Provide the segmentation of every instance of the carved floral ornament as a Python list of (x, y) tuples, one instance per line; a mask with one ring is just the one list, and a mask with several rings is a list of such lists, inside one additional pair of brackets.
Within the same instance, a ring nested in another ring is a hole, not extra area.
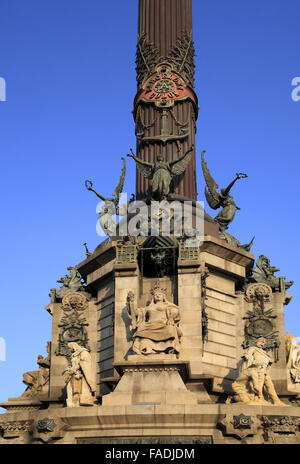
[(44, 443), (50, 443), (63, 437), (64, 433), (68, 427), (63, 420), (57, 417), (55, 419), (46, 417), (37, 421), (33, 430), (34, 440), (40, 441)]
[(73, 310), (79, 311), (83, 311), (87, 308), (88, 304), (86, 297), (82, 294), (78, 292), (73, 292), (75, 293), (70, 293), (65, 296), (62, 301), (62, 306), (64, 311), (75, 311)]
[(45, 418), (46, 419), (39, 420), (37, 424), (37, 428), (38, 432), (42, 433), (46, 433), (53, 432), (56, 425), (53, 419)]

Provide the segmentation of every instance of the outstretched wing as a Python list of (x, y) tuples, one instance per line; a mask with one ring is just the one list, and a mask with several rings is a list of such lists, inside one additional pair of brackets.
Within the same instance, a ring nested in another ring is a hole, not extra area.
[(133, 149), (130, 149), (131, 153), (126, 155), (134, 159), (135, 162), (137, 167), (142, 174), (145, 178), (151, 178), (153, 174), (153, 172), (154, 164), (142, 161), (136, 156), (134, 154), (132, 150)]
[(136, 164), (138, 169), (141, 173), (145, 177), (148, 179), (151, 177), (152, 177), (153, 170), (152, 167), (148, 166), (144, 166), (138, 162)]
[(221, 199), (220, 194), (216, 191), (219, 187), (212, 177), (207, 167), (207, 165), (204, 159), (204, 155), (205, 151), (203, 151), (201, 156), (202, 160), (202, 169), (204, 177), (206, 182), (205, 193), (206, 199), (209, 205), (212, 209), (218, 209), (221, 205)]
[(171, 170), (172, 174), (175, 175), (179, 175), (183, 173), (186, 169), (191, 160), (193, 153), (193, 151), (189, 151), (185, 156), (184, 158), (172, 165)]
[(113, 191), (114, 200), (113, 200), (116, 206), (119, 202), (120, 196), (122, 192), (125, 180), (126, 170), (126, 162), (124, 157), (122, 157), (123, 162), (123, 166), (122, 171), (119, 182), (114, 192)]

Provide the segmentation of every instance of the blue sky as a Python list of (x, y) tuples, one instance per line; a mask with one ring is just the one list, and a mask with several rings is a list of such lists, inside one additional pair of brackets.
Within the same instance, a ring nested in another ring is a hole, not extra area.
[[(84, 187), (84, 179), (93, 179), (96, 190), (110, 196), (120, 175), (121, 157), (135, 146), (134, 125), (131, 111), (136, 90), (135, 71), (135, 51), (137, 35), (137, 0), (105, 2), (97, 0), (2, 0), (0, 7), (0, 74), (7, 82), (7, 101), (0, 104), (1, 202), (2, 221), (0, 246), (2, 259), (1, 280), (0, 336), (6, 340), (6, 362), (0, 362), (0, 402), (23, 393), (22, 373), (36, 368), (37, 354), (46, 355), (47, 340), (51, 340), (51, 316), (43, 309), (49, 302), (48, 293), (70, 265), (75, 265), (85, 258), (83, 242), (93, 251), (101, 239), (96, 234), (96, 200)], [(198, 184), (199, 200), (203, 200), (204, 183), (200, 166), (200, 153), (205, 148), (208, 165), (219, 186), (227, 186), (237, 172), (246, 172), (249, 178), (234, 185), (233, 196), (241, 208), (229, 230), (244, 243), (256, 236), (252, 251), (257, 257), (264, 253), (286, 278), (297, 281), (291, 289), (293, 300), (285, 311), (286, 330), (300, 337), (298, 262), (299, 193), (300, 103), (292, 101), (292, 79), (300, 74), (299, 47), (299, 28), (300, 4), (295, 0), (253, 0), (247, 3), (236, 0), (193, 0), (194, 39), (197, 56), (195, 85), (199, 100), (200, 109), (197, 127)], [(129, 194), (135, 191), (135, 165), (129, 161), (125, 189)], [(216, 213), (207, 207), (209, 214)]]

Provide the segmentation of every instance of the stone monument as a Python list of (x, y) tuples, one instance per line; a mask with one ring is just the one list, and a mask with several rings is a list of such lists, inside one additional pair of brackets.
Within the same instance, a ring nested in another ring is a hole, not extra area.
[[(168, 443), (179, 444), (300, 443), (300, 350), (291, 334), (284, 335), (284, 308), (292, 298), (287, 291), (294, 283), (274, 274), (280, 271), (262, 253), (257, 260), (250, 251), (254, 238), (245, 245), (227, 231), (232, 221), (238, 219), (238, 207), (233, 199), (238, 197), (239, 180), (248, 176), (239, 172), (227, 187), (220, 189), (213, 177), (213, 160), (209, 159), (209, 169), (202, 151), (203, 184), (201, 191), (211, 209), (221, 209), (214, 220), (197, 202), (195, 159), (195, 131), (199, 107), (194, 87), (194, 53), (191, 0), (139, 0), (138, 40), (136, 65), (137, 89), (133, 112), (137, 139), (136, 150), (123, 159), (123, 166), (119, 182), (111, 198), (106, 198), (93, 189), (92, 181), (86, 181), (86, 188), (105, 202), (98, 219), (108, 238), (92, 252), (86, 248), (86, 259), (74, 267), (68, 267), (69, 274), (58, 280), (62, 287), (50, 290), (50, 301), (46, 308), (52, 318), (52, 336), (47, 348), (48, 356), (38, 358), (39, 370), (24, 373), (25, 393), (0, 405), (7, 410), (0, 417), (0, 443), (51, 443), (55, 444), (106, 443)], [(126, 159), (137, 167), (136, 191), (127, 204), (119, 205), (126, 173)], [(199, 231), (199, 216), (202, 226)]]

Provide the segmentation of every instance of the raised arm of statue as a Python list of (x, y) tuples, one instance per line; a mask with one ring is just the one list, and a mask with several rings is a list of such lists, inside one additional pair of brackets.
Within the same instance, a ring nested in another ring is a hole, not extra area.
[(132, 158), (136, 161), (135, 162), (143, 166), (153, 169), (154, 165), (154, 164), (143, 161), (136, 156), (130, 148), (131, 154), (127, 154), (127, 156)]
[(236, 178), (229, 184), (227, 188), (223, 189), (223, 193), (222, 191), (223, 196), (227, 196), (229, 193), (231, 189), (237, 180), (248, 177), (247, 174), (241, 173), (237, 173), (236, 176)]
[(86, 180), (85, 183), (85, 187), (86, 185), (87, 190), (94, 192), (98, 198), (99, 198), (103, 201), (105, 202), (106, 200), (106, 198), (105, 198), (100, 194), (92, 188), (93, 184), (90, 180)]

